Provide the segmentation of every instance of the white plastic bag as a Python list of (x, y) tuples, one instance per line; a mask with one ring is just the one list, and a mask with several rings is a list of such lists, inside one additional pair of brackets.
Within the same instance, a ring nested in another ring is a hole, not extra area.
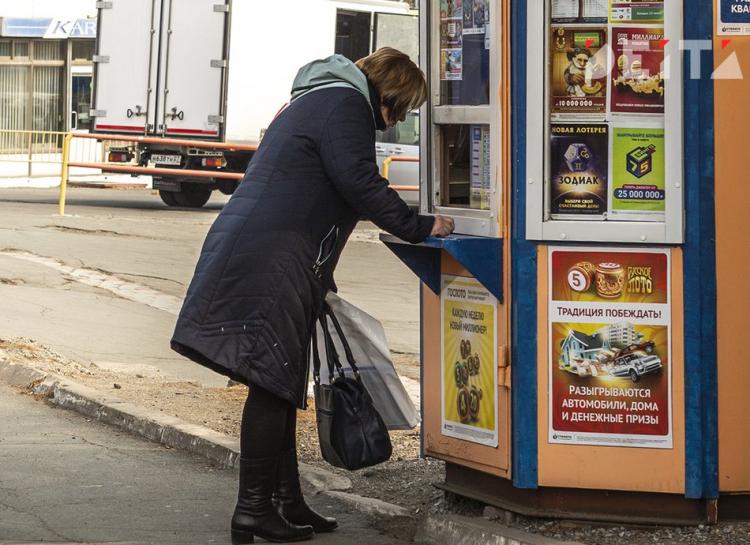
[[(351, 349), (363, 382), (373, 400), (373, 404), (380, 414), (389, 430), (399, 430), (412, 429), (420, 423), (419, 413), (397, 373), (391, 360), (383, 326), (378, 320), (343, 299), (333, 292), (329, 292), (326, 299), (338, 320)], [(338, 336), (333, 334), (333, 340), (345, 369), (350, 372), (345, 362), (344, 350)], [(316, 327), (321, 357), (324, 351), (325, 344), (320, 326)], [(329, 383), (329, 373), (324, 362), (321, 368), (321, 383)]]

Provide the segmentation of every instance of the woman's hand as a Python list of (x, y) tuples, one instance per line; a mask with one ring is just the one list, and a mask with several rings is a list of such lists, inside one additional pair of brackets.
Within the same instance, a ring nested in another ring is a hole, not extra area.
[(436, 215), (434, 224), (431, 232), (431, 236), (440, 237), (444, 237), (449, 235), (453, 232), (455, 228), (455, 224), (453, 218), (445, 216)]

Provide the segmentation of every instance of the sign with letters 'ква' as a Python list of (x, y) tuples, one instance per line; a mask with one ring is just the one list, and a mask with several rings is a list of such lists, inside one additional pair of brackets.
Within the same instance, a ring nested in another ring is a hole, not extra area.
[(718, 30), (718, 35), (750, 35), (750, 0), (718, 0), (717, 18)]

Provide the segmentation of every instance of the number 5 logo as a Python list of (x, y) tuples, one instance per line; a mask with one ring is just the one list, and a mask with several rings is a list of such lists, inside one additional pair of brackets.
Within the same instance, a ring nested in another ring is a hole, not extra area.
[(568, 283), (571, 288), (572, 289), (577, 292), (582, 292), (586, 291), (587, 287), (587, 283), (586, 278), (583, 273), (579, 270), (573, 269), (568, 274)]

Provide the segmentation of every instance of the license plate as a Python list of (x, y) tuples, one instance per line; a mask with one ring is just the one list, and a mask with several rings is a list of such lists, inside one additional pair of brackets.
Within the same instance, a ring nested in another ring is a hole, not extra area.
[(174, 155), (156, 154), (151, 156), (151, 160), (154, 164), (159, 165), (163, 165), (180, 166), (182, 157), (179, 155)]

